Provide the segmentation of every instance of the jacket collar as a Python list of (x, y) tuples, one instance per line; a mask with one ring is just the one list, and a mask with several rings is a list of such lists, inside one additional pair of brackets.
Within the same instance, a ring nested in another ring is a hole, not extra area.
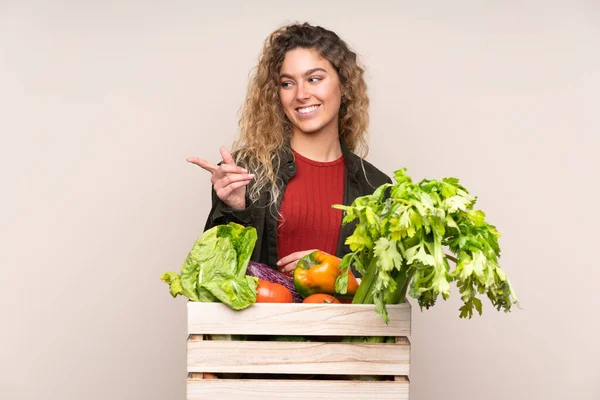
[(350, 151), (346, 145), (345, 141), (341, 140), (340, 143), (345, 162), (347, 170), (348, 177), (354, 181), (358, 181), (357, 176), (360, 169), (360, 165), (361, 159), (355, 154)]

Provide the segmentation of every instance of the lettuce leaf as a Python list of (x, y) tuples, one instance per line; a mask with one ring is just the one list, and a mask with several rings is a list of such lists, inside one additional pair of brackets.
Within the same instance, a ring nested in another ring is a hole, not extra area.
[(251, 277), (246, 277), (246, 270), (257, 239), (256, 229), (252, 227), (247, 227), (234, 223), (226, 225), (219, 225), (204, 232), (198, 239), (189, 253), (181, 269), (180, 274), (173, 272), (167, 272), (161, 275), (161, 280), (168, 284), (172, 296), (183, 295), (192, 301), (207, 302), (220, 301), (237, 310), (247, 307), (256, 301), (256, 293), (257, 281)]
[(238, 310), (245, 308), (252, 304), (256, 301), (256, 290), (258, 283), (256, 278), (248, 276), (241, 277), (227, 276), (220, 276), (222, 277), (203, 283), (203, 286), (220, 301), (227, 304), (233, 309)]
[(177, 295), (184, 294), (183, 291), (182, 283), (180, 275), (174, 272), (166, 272), (161, 275), (161, 280), (168, 284), (170, 288), (170, 292), (173, 297), (176, 297)]

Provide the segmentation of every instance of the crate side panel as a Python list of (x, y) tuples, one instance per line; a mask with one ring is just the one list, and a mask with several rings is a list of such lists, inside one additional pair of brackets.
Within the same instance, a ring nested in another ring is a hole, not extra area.
[(274, 373), (283, 374), (375, 375), (409, 375), (410, 346), (406, 344), (382, 344), (325, 342), (283, 342), (273, 341), (269, 342), (243, 341), (188, 341), (188, 372)]
[(188, 334), (235, 334), (258, 335), (325, 335), (354, 336), (410, 336), (411, 324), (411, 309), (408, 303), (388, 306), (389, 324), (387, 324), (375, 313), (373, 305), (351, 304), (290, 304), (258, 303), (240, 311), (236, 311), (221, 303), (206, 303), (188, 302)]
[(389, 381), (382, 382), (362, 381), (338, 381), (300, 380), (224, 380), (187, 380), (187, 400), (202, 400), (214, 398), (221, 400), (304, 400), (308, 399), (321, 400), (341, 399), (348, 400), (363, 400), (367, 399), (390, 400), (409, 400), (409, 383)]

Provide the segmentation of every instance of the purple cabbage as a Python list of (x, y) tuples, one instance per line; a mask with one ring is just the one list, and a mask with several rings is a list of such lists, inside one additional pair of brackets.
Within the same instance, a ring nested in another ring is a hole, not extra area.
[(289, 289), (292, 295), (294, 303), (302, 303), (303, 299), (296, 290), (293, 278), (278, 271), (264, 264), (250, 261), (247, 268), (246, 273), (247, 275), (256, 277), (259, 279), (280, 284)]

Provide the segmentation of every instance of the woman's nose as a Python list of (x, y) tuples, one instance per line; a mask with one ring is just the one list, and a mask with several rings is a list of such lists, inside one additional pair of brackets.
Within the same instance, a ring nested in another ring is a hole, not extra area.
[(305, 101), (309, 99), (310, 97), (310, 93), (308, 89), (305, 84), (301, 83), (300, 82), (297, 86), (296, 99), (299, 101)]

